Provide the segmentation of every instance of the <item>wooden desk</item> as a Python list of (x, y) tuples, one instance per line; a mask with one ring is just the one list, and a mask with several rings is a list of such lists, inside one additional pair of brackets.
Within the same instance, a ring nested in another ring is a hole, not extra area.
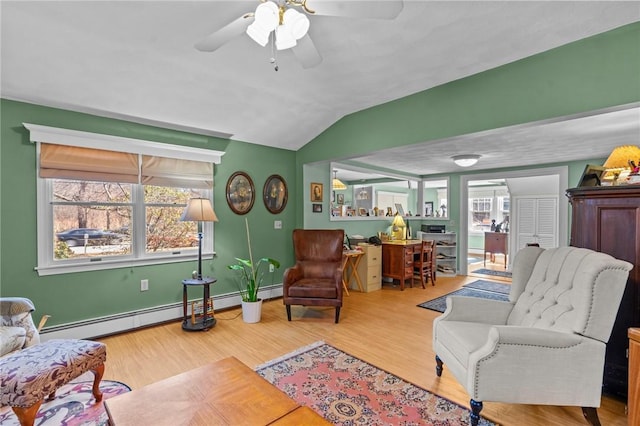
[(364, 253), (363, 251), (356, 250), (352, 250), (348, 251), (343, 251), (343, 278), (342, 280), (344, 292), (349, 296), (348, 286), (354, 278), (358, 286), (359, 291), (362, 292), (364, 291), (359, 275), (358, 270), (358, 266)]
[(104, 405), (109, 418), (109, 424), (113, 426), (163, 425), (174, 426), (237, 425), (241, 424), (262, 425), (276, 423), (282, 425), (295, 424), (298, 418), (305, 418), (313, 424), (330, 424), (315, 412), (303, 410), (299, 411), (300, 405), (234, 357), (226, 358), (112, 398), (105, 401)]
[(486, 257), (487, 253), (491, 253), (491, 261), (495, 263), (495, 254), (503, 254), (505, 261), (505, 269), (507, 268), (508, 238), (508, 233), (494, 232), (485, 232), (484, 247), (484, 265), (486, 268)]
[(628, 376), (629, 380), (628, 385), (628, 417), (629, 425), (636, 425), (640, 424), (640, 328), (628, 328), (629, 346), (629, 371)]
[(400, 281), (400, 290), (404, 290), (405, 281), (408, 279), (413, 279), (413, 263), (414, 253), (421, 252), (422, 240), (395, 240), (391, 241), (382, 241), (382, 275)]

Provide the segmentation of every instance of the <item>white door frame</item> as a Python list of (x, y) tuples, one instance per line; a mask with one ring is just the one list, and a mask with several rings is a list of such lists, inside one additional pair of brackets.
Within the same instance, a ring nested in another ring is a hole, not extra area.
[(477, 174), (462, 175), (460, 181), (460, 213), (459, 218), (460, 222), (459, 249), (458, 258), (460, 259), (459, 266), (459, 273), (466, 276), (468, 272), (467, 254), (468, 252), (468, 219), (467, 215), (468, 209), (468, 182), (475, 180), (486, 180), (510, 178), (531, 177), (553, 175), (558, 175), (558, 208), (559, 214), (558, 227), (559, 245), (565, 245), (568, 238), (568, 227), (569, 205), (568, 199), (565, 195), (565, 192), (568, 187), (568, 166), (553, 167), (496, 172), (492, 172)]

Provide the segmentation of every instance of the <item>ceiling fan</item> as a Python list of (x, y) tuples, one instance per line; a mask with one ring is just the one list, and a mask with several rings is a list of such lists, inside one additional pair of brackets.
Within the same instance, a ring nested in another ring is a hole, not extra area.
[(205, 52), (213, 52), (234, 38), (245, 33), (264, 48), (271, 39), (277, 50), (291, 49), (294, 54), (304, 68), (311, 68), (322, 62), (322, 57), (316, 48), (313, 41), (307, 32), (310, 26), (308, 15), (317, 15), (362, 18), (385, 19), (393, 19), (403, 10), (403, 0), (373, 0), (369, 1), (339, 0), (259, 0), (260, 3), (254, 11), (246, 13), (195, 44), (196, 49)]

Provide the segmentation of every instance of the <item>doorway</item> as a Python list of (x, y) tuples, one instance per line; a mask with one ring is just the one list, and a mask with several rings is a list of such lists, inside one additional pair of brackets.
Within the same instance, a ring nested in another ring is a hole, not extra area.
[[(460, 187), (460, 220), (459, 257), (464, 261), (459, 262), (459, 273), (466, 276), (469, 271), (468, 259), (470, 230), (467, 214), (470, 210), (469, 201), (470, 181), (490, 181), (511, 180), (516, 183), (518, 187), (517, 194), (509, 194), (515, 199), (528, 196), (544, 196), (557, 200), (555, 214), (557, 218), (557, 245), (566, 245), (568, 233), (568, 219), (569, 205), (564, 193), (568, 185), (568, 166), (496, 172), (461, 176)], [(509, 253), (507, 257), (510, 264), (512, 258), (516, 251), (519, 243), (516, 238), (517, 232), (509, 232)], [(509, 212), (509, 225), (511, 230), (517, 230), (520, 223), (514, 203)], [(531, 188), (531, 190), (523, 189), (524, 188)]]

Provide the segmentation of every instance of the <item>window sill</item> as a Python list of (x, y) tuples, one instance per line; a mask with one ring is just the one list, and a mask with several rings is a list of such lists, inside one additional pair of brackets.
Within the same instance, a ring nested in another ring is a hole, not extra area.
[[(34, 268), (37, 272), (39, 276), (44, 276), (82, 272), (144, 266), (193, 261), (197, 261), (197, 254), (192, 254), (148, 257), (141, 259), (107, 259), (98, 261), (68, 264), (55, 265), (39, 267)], [(215, 256), (215, 252), (211, 253), (202, 253), (202, 260), (210, 260)]]

